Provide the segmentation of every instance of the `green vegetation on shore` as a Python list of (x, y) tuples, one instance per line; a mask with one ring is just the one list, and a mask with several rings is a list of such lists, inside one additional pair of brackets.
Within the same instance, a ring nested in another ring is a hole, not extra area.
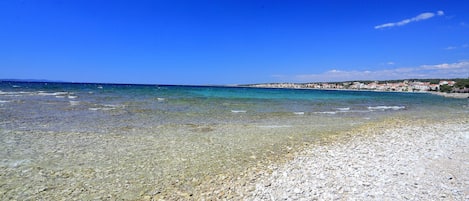
[(452, 93), (456, 92), (457, 93), (468, 93), (469, 91), (469, 78), (467, 79), (456, 79), (453, 81), (457, 82), (452, 86), (445, 84), (440, 86), (440, 92)]

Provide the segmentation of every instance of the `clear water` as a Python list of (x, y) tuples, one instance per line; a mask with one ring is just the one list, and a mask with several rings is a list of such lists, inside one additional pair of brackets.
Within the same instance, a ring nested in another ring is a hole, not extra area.
[(211, 196), (204, 193), (231, 178), (237, 178), (242, 172), (258, 166), (263, 167), (280, 160), (286, 155), (320, 139), (363, 124), (395, 117), (404, 118), (448, 118), (455, 114), (466, 118), (469, 113), (469, 102), (465, 99), (450, 99), (424, 93), (389, 93), (381, 92), (269, 89), (226, 87), (88, 84), (0, 82), (0, 194), (2, 199), (53, 199), (57, 198), (96, 199), (139, 199), (145, 196), (177, 197), (188, 194), (198, 198)]

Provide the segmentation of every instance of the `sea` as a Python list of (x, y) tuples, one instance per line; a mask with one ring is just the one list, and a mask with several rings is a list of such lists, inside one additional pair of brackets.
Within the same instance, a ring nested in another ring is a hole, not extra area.
[(388, 119), (432, 119), (469, 118), (469, 101), (465, 99), (453, 99), (426, 93), (285, 89), (209, 86), (146, 85), (122, 84), (31, 82), (0, 81), (0, 200), (138, 200), (144, 198), (210, 198), (217, 187), (228, 182), (235, 182), (256, 171), (266, 169), (271, 165), (283, 162), (297, 152), (314, 144), (361, 126), (384, 121)]

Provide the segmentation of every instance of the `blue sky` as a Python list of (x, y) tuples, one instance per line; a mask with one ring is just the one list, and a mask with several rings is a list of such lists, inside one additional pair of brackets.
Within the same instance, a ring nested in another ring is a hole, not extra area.
[(154, 1), (56, 0), (2, 0), (0, 4), (0, 79), (43, 79), (78, 82), (88, 82), (182, 84), (240, 84), (244, 83), (338, 81), (365, 79), (374, 80), (416, 78), (442, 78), (469, 77), (469, 1), (449, 0), (402, 1), (398, 0), (368, 1), (255, 1), (230, 0), (210, 1)]

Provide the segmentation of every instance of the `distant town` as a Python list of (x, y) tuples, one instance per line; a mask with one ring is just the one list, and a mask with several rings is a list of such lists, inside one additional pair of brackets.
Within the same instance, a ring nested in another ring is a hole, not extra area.
[(377, 81), (358, 81), (336, 82), (325, 82), (303, 83), (273, 83), (255, 84), (245, 85), (250, 87), (271, 88), (284, 88), (307, 89), (325, 89), (348, 90), (361, 90), (384, 91), (407, 92), (430, 92), (463, 93), (469, 93), (469, 79), (450, 79), (446, 80), (440, 79), (411, 79), (407, 80), (399, 80)]

